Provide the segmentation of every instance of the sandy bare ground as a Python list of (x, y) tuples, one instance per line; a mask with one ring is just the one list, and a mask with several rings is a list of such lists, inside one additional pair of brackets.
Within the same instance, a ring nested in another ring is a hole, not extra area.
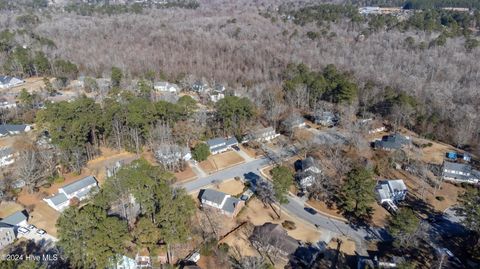
[[(345, 237), (341, 236), (341, 237), (336, 238), (339, 239), (341, 243), (340, 248), (340, 252), (344, 253), (348, 255), (356, 255), (355, 250), (356, 250), (355, 245), (355, 243), (349, 239)], [(331, 240), (327, 246), (327, 247), (332, 249), (336, 249), (338, 248), (338, 244), (337, 240), (333, 239), (335, 240)]]
[(239, 194), (243, 193), (244, 185), (242, 182), (243, 181), (238, 181), (234, 179), (230, 179), (220, 183), (219, 186), (218, 190), (225, 193), (235, 196)]
[(228, 151), (226, 152), (210, 156), (208, 159), (211, 163), (212, 161), (214, 166), (215, 167), (219, 170), (225, 169), (244, 162), (246, 161), (239, 155), (234, 151)]
[(9, 202), (1, 202), (0, 205), (0, 218), (4, 218), (18, 211), (22, 211), (24, 209), (23, 206), (20, 205), (14, 202), (13, 202), (7, 201)]
[[(207, 160), (211, 165), (213, 167), (214, 171), (218, 170), (222, 170), (236, 165), (245, 162), (245, 161), (239, 154), (234, 151), (228, 151), (226, 152), (209, 156)], [(213, 171), (208, 170), (209, 168), (207, 164), (206, 166), (207, 171), (204, 169), (205, 172), (210, 173)], [(202, 168), (203, 170), (203, 165)]]
[(20, 194), (18, 198), (18, 203), (19, 203), (31, 211), (29, 213), (29, 223), (36, 225), (39, 228), (46, 230), (50, 234), (56, 237), (57, 235), (57, 230), (55, 225), (60, 213), (56, 211), (52, 208), (47, 205), (42, 199), (44, 195), (41, 192), (29, 194), (25, 189)]
[(197, 178), (196, 174), (194, 172), (191, 167), (187, 164), (184, 171), (174, 173), (175, 177), (177, 180), (177, 182), (180, 182), (193, 180)]

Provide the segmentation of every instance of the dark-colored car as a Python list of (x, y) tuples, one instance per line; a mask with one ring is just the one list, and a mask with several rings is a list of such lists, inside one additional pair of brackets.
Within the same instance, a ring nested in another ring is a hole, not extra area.
[(317, 213), (314, 209), (309, 207), (305, 207), (304, 210), (313, 215), (317, 214)]
[(240, 148), (238, 146), (234, 145), (231, 147), (236, 151), (240, 151)]

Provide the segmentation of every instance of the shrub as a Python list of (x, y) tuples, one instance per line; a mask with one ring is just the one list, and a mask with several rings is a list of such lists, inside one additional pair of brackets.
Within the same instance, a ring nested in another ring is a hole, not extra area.
[(294, 222), (293, 221), (285, 220), (282, 224), (282, 225), (285, 229), (292, 230), (296, 229), (296, 226)]
[(443, 201), (446, 199), (442, 196), (436, 196), (435, 198), (439, 201)]
[(211, 255), (214, 248), (217, 244), (218, 243), (217, 239), (213, 238), (211, 238), (206, 240), (202, 246), (199, 251), (201, 255), (205, 256), (209, 256)]
[(221, 252), (226, 254), (227, 252), (228, 254), (229, 248), (230, 248), (228, 244), (224, 243), (222, 243), (218, 245), (219, 252), (220, 250)]

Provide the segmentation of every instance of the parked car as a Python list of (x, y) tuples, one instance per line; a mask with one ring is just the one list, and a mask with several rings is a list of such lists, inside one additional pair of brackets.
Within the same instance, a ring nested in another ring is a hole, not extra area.
[(38, 229), (40, 230), (37, 230), (37, 234), (42, 235), (46, 234), (46, 231), (42, 229)]
[(18, 227), (18, 233), (22, 234), (26, 234), (30, 232), (30, 230), (24, 227), (20, 227), (19, 229)]
[(314, 209), (309, 207), (305, 207), (304, 210), (313, 215), (315, 215), (317, 213)]
[(27, 229), (32, 230), (37, 229), (35, 228), (37, 227), (32, 224), (31, 224), (27, 226)]
[(238, 146), (234, 145), (231, 147), (236, 151), (240, 151), (240, 148)]

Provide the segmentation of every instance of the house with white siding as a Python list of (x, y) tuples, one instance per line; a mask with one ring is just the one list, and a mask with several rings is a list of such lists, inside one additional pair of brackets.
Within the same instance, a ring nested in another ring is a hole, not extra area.
[(75, 198), (81, 201), (89, 197), (90, 194), (98, 190), (98, 182), (94, 176), (88, 176), (78, 180), (64, 186), (58, 189), (58, 194), (55, 195), (48, 198), (43, 199), (47, 204), (53, 208), (58, 211), (62, 211), (69, 206), (71, 199)]

